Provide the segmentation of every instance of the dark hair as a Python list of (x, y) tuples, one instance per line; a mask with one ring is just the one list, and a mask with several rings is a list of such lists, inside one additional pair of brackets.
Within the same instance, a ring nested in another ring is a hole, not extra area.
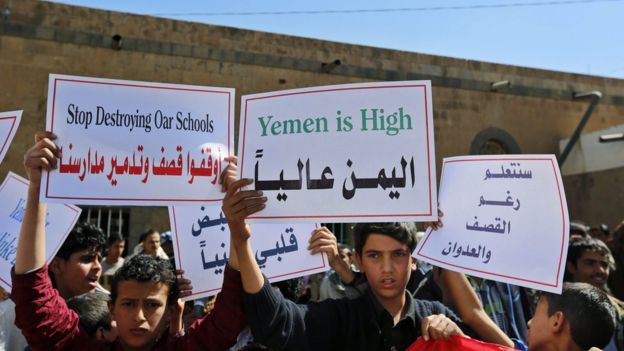
[(119, 234), (117, 233), (111, 233), (108, 238), (107, 241), (106, 246), (109, 247), (114, 244), (120, 241), (125, 241), (126, 239)]
[(615, 324), (616, 312), (606, 293), (599, 289), (587, 283), (563, 283), (563, 290), (561, 295), (550, 293), (543, 293), (541, 297), (545, 298), (548, 304), (548, 315), (551, 316), (557, 311), (561, 311), (570, 325), (570, 331), (572, 339), (581, 349), (586, 350), (592, 347), (604, 348), (610, 341), (613, 335), (615, 328)]
[(161, 258), (143, 254), (139, 254), (126, 261), (114, 274), (111, 284), (111, 299), (114, 304), (118, 294), (117, 290), (120, 282), (130, 280), (134, 280), (138, 282), (144, 282), (163, 283), (169, 287), (167, 303), (169, 305), (173, 304), (178, 297), (178, 290), (177, 281), (169, 261)]
[(598, 239), (592, 238), (585, 238), (569, 242), (567, 261), (576, 266), (577, 263), (585, 251), (592, 251), (597, 252), (608, 257), (609, 267), (612, 271), (615, 267), (615, 263), (612, 255), (610, 250), (604, 242)]
[(572, 235), (574, 234), (579, 235), (584, 238), (589, 237), (589, 230), (588, 226), (584, 223), (580, 221), (571, 221), (569, 227), (569, 234)]
[(296, 303), (303, 288), (303, 278), (294, 278), (290, 279), (281, 281), (270, 284), (274, 287), (277, 287), (285, 298)]
[(87, 222), (81, 222), (76, 224), (55, 256), (64, 260), (68, 260), (73, 253), (86, 249), (94, 248), (98, 251), (102, 252), (106, 241), (106, 235), (100, 228)]
[(143, 242), (147, 237), (153, 234), (154, 234), (159, 232), (154, 229), (148, 229), (148, 230), (141, 234), (139, 238), (139, 242)]
[(356, 252), (361, 256), (363, 248), (370, 234), (380, 234), (388, 236), (408, 246), (410, 250), (410, 253), (415, 249), (417, 241), (416, 240), (416, 228), (414, 224), (409, 222), (393, 222), (389, 223), (360, 223), (355, 225), (354, 230), (354, 247)]
[(109, 297), (106, 293), (94, 291), (73, 297), (66, 301), (68, 307), (76, 312), (79, 317), (79, 324), (87, 333), (90, 337), (94, 337), (99, 327), (103, 327), (106, 330), (110, 330), (112, 326), (112, 321), (108, 306)]

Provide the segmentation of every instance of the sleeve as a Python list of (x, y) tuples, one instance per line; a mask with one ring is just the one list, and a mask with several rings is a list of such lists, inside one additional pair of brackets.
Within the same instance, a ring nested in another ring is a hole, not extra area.
[(215, 350), (226, 350), (236, 342), (238, 334), (242, 331), (245, 325), (245, 318), (243, 311), (242, 291), (243, 291), (241, 278), (239, 272), (233, 269), (228, 264), (224, 272), (224, 278), (221, 292), (217, 296), (214, 309), (209, 315), (193, 323), (183, 336), (176, 338), (175, 345), (175, 349), (202, 350), (212, 351)]
[(303, 305), (298, 305), (284, 298), (279, 292), (274, 290), (270, 285), (266, 277), (264, 277), (264, 284), (261, 290), (254, 294), (243, 293), (244, 297), (244, 306), (246, 315), (255, 341), (259, 342), (273, 349), (280, 350), (308, 350), (309, 348), (306, 339), (305, 317), (307, 313), (307, 306)]
[(26, 274), (16, 275), (12, 269), (12, 297), (16, 305), (15, 309), (16, 315), (15, 324), (20, 329), (27, 340), (32, 350), (58, 350), (87, 349), (91, 343), (89, 336), (79, 326), (79, 318), (75, 312), (68, 308), (64, 300), (52, 286), (48, 273), (47, 265)]
[(512, 299), (510, 309), (512, 318), (511, 322), (513, 330), (515, 335), (511, 336), (525, 342), (528, 338), (528, 334), (527, 321), (526, 316), (524, 312), (525, 308), (524, 307), (523, 289), (520, 287), (508, 284), (506, 284)]

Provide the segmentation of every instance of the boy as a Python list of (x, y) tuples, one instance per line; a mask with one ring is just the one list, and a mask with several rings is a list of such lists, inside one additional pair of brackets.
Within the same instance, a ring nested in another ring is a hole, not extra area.
[(110, 309), (112, 317), (117, 325), (119, 336), (112, 344), (91, 339), (85, 331), (79, 327), (79, 319), (75, 312), (71, 311), (56, 290), (52, 288), (45, 263), (45, 219), (46, 205), (39, 202), (40, 185), (42, 169), (50, 170), (56, 168), (59, 150), (53, 141), (55, 137), (51, 132), (36, 133), (35, 144), (25, 155), (24, 164), (30, 181), (24, 218), (20, 232), (16, 261), (12, 274), (17, 316), (16, 323), (22, 330), (33, 350), (215, 350), (225, 350), (234, 342), (244, 323), (241, 307), (242, 302), (240, 295), (241, 285), (239, 275), (233, 268), (238, 266), (235, 253), (230, 255), (230, 262), (224, 273), (223, 294), (219, 298), (214, 311), (209, 317), (197, 322), (182, 336), (163, 333), (176, 297), (175, 278), (168, 261), (143, 255), (137, 256), (117, 272), (112, 282)]
[(98, 283), (102, 272), (102, 268), (100, 263), (102, 250), (106, 240), (106, 236), (100, 228), (85, 222), (76, 224), (55, 256), (50, 263), (49, 271), (52, 284), (59, 292), (59, 293), (65, 300), (97, 289), (101, 291), (106, 292)]
[(529, 321), (528, 346), (530, 351), (574, 351), (587, 350), (593, 347), (603, 348), (609, 343), (615, 328), (615, 312), (606, 294), (597, 288), (585, 283), (564, 283), (563, 290), (561, 295), (545, 293), (539, 299), (534, 317)]
[(228, 188), (223, 203), (223, 210), (232, 234), (232, 244), (237, 250), (243, 284), (246, 315), (256, 341), (275, 349), (286, 350), (404, 350), (419, 336), (430, 338), (447, 338), (452, 335), (463, 335), (461, 322), (454, 313), (440, 303), (414, 300), (405, 288), (411, 272), (416, 268), (411, 253), (415, 246), (415, 227), (402, 223), (370, 224), (358, 225), (356, 229), (355, 258), (361, 270), (367, 277), (371, 288), (362, 297), (352, 300), (328, 300), (307, 306), (298, 305), (285, 300), (281, 295), (274, 292), (260, 271), (249, 241), (251, 233), (245, 222), (246, 217), (263, 209), (266, 198), (258, 191), (242, 191), (241, 188), (251, 184), (254, 180), (244, 179), (233, 182)]
[(67, 306), (76, 312), (80, 319), (79, 324), (87, 333), (92, 338), (98, 340), (103, 340), (113, 342), (117, 337), (116, 324), (112, 321), (109, 309), (108, 308), (109, 296), (104, 293), (96, 291), (73, 297), (67, 300)]

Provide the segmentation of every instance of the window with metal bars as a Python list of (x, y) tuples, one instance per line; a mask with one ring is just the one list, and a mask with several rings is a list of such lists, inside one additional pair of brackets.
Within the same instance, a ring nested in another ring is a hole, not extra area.
[(85, 206), (81, 206), (82, 212), (79, 220), (88, 222), (101, 228), (108, 236), (112, 233), (116, 233), (127, 239), (128, 238), (130, 218), (130, 209), (122, 207), (105, 207)]

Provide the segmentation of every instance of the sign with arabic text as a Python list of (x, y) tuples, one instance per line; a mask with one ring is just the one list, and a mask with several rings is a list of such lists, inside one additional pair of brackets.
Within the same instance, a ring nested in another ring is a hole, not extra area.
[(22, 111), (0, 112), (0, 164), (5, 156), (10, 144), (14, 137), (21, 120)]
[(221, 201), (223, 197), (218, 183), (223, 158), (231, 153), (233, 139), (234, 89), (79, 77), (50, 74), (46, 128), (58, 136), (56, 142), (62, 150), (58, 168), (43, 175), (41, 196), (43, 201), (83, 204), (155, 205), (190, 204)]
[[(21, 224), (24, 217), (29, 181), (11, 172), (10, 171), (0, 188), (0, 229), (0, 265), (0, 284), (6, 291), (10, 291), (12, 286), (10, 272), (15, 262)], [(82, 210), (74, 205), (60, 204), (48, 204), (46, 216), (46, 262), (50, 262), (74, 226)]]
[(239, 147), (241, 177), (254, 179), (253, 188), (263, 191), (268, 198), (267, 207), (248, 218), (253, 221), (314, 221), (325, 222), (428, 221), (437, 219), (436, 186), (431, 90), (430, 81), (406, 81), (400, 82), (365, 83), (316, 87), (242, 96)]
[(443, 227), (434, 232), (429, 228), (416, 248), (416, 258), (441, 267), (479, 277), (556, 293), (561, 292), (567, 254), (569, 223), (566, 199), (557, 160), (554, 155), (490, 155), (444, 158), (439, 193), (439, 205), (444, 214)]
[[(169, 206), (169, 215), (173, 233), (172, 237), (175, 252), (176, 268), (185, 270), (185, 277), (193, 282), (194, 291), (186, 300), (196, 299), (217, 294), (221, 289), (223, 278), (223, 271), (228, 260), (230, 243), (230, 234), (227, 222), (219, 206), (205, 204), (200, 206)], [(328, 270), (329, 266), (325, 254), (310, 255), (307, 248), (311, 233), (317, 225), (308, 223), (286, 224), (273, 223), (269, 224), (253, 223), (251, 227), (252, 233), (251, 242), (256, 254), (256, 259), (262, 271), (272, 283)]]

